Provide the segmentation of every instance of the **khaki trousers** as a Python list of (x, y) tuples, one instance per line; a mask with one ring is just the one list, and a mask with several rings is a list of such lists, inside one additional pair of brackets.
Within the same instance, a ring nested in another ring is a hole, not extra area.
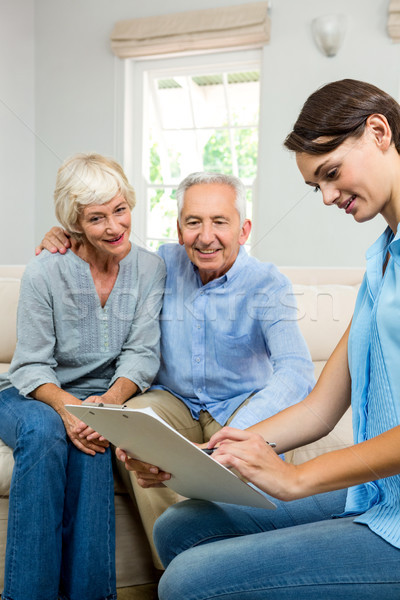
[[(142, 408), (151, 407), (159, 416), (180, 433), (192, 442), (199, 443), (207, 442), (221, 427), (207, 411), (201, 411), (199, 421), (193, 419), (189, 410), (181, 400), (165, 390), (153, 390), (132, 398), (126, 403), (129, 408)], [(154, 564), (157, 569), (164, 569), (155, 548), (152, 535), (154, 524), (158, 517), (170, 506), (183, 498), (167, 487), (145, 489), (138, 485), (135, 474), (127, 471), (121, 461), (117, 461), (118, 469), (129, 492), (137, 504), (142, 523), (151, 548)], [(231, 422), (238, 410), (248, 402), (247, 399), (230, 417), (227, 424)]]

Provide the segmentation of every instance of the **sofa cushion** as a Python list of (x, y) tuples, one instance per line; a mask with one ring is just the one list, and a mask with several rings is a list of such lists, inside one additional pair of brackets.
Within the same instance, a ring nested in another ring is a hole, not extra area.
[(0, 496), (7, 496), (9, 492), (14, 461), (12, 451), (9, 447), (5, 445), (3, 441), (0, 438)]
[(0, 363), (10, 363), (14, 352), (16, 343), (16, 320), (17, 308), (20, 286), (20, 279), (14, 278), (0, 277), (0, 329), (1, 333), (0, 340)]
[[(293, 284), (293, 290), (298, 306), (298, 323), (310, 351), (314, 366), (317, 380), (324, 366), (351, 320), (358, 291), (360, 285), (342, 285), (338, 284), (314, 285)], [(349, 409), (330, 434), (320, 440), (290, 452), (286, 453), (285, 457), (288, 462), (299, 464), (321, 454), (351, 445), (353, 441), (351, 415), (351, 409)]]
[(359, 286), (331, 285), (305, 285), (295, 284), (292, 289), (298, 305), (298, 323), (310, 351), (313, 362), (326, 361), (332, 353), (351, 320)]

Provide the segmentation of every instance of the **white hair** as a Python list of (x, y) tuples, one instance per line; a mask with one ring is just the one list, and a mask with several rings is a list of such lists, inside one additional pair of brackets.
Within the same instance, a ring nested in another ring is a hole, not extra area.
[(185, 192), (191, 187), (195, 185), (208, 184), (223, 184), (232, 187), (235, 191), (235, 206), (239, 214), (240, 220), (240, 225), (242, 226), (246, 217), (246, 191), (244, 185), (240, 179), (236, 176), (219, 173), (207, 172), (195, 172), (188, 175), (179, 185), (177, 189), (178, 221), (181, 222), (181, 217), (184, 201)]
[(92, 204), (104, 204), (110, 201), (119, 193), (123, 196), (131, 211), (135, 205), (135, 192), (129, 183), (121, 166), (113, 159), (95, 153), (87, 154), (80, 153), (71, 157), (64, 162), (58, 171), (54, 195), (55, 211), (57, 219), (65, 229), (75, 237), (79, 237), (76, 227), (79, 216), (83, 207)]

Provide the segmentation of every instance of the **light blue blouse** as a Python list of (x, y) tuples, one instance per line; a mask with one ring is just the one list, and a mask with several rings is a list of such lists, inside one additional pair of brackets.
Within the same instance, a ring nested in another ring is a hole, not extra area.
[(120, 376), (130, 379), (142, 390), (150, 385), (159, 367), (159, 312), (161, 307), (165, 278), (165, 265), (158, 256), (142, 248), (133, 245), (129, 254), (120, 262), (118, 277), (106, 303), (102, 308), (88, 264), (69, 250), (66, 255), (52, 254), (44, 251), (27, 265), (21, 284), (17, 323), (17, 344), (9, 372), (0, 376), (0, 391), (14, 385), (25, 397), (42, 384), (53, 383), (81, 399), (93, 394), (102, 395)]
[[(395, 238), (389, 227), (367, 252), (367, 270), (358, 295), (348, 344), (349, 364), (352, 381), (352, 398), (354, 442), (358, 443), (376, 436), (400, 424), (400, 225)], [(368, 525), (371, 529), (391, 544), (400, 548), (400, 474), (349, 488), (346, 507), (346, 514), (361, 514), (354, 520)], [(390, 256), (384, 275), (383, 266), (388, 251)], [(400, 448), (393, 448), (393, 452), (399, 452)]]

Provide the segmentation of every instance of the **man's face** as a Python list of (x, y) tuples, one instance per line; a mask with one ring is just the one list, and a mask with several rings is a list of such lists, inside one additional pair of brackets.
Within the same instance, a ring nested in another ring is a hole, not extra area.
[(189, 258), (198, 268), (201, 279), (204, 284), (225, 274), (231, 267), (235, 261), (241, 246), (247, 241), (251, 228), (251, 223), (247, 218), (241, 227), (239, 214), (235, 206), (236, 192), (230, 185), (216, 183), (192, 185), (185, 193), (184, 202), (178, 229), (179, 243), (184, 245)]

